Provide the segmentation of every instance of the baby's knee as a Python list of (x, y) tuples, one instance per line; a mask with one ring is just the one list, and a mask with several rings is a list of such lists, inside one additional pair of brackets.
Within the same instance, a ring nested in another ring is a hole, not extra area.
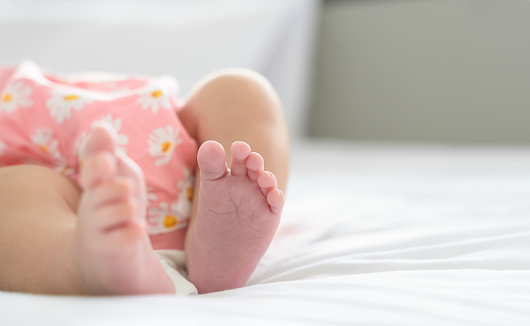
[(204, 86), (223, 88), (224, 90), (229, 89), (242, 91), (252, 89), (259, 89), (261, 88), (268, 89), (272, 88), (268, 80), (264, 76), (257, 72), (246, 68), (228, 68), (215, 71), (205, 77), (202, 82)]
[(263, 103), (268, 101), (275, 104), (278, 104), (277, 96), (271, 84), (264, 76), (257, 72), (249, 69), (241, 68), (229, 68), (216, 71), (203, 78), (198, 84), (195, 95), (201, 95), (213, 98), (225, 98), (234, 102), (256, 102)]
[(275, 91), (267, 79), (257, 72), (248, 69), (240, 68), (230, 68), (216, 71), (202, 79), (189, 101), (190, 106), (201, 107), (207, 111), (217, 111), (217, 107), (221, 106), (225, 115), (242, 117), (248, 115), (262, 119), (268, 120), (272, 117), (279, 117), (283, 116), (281, 104)]

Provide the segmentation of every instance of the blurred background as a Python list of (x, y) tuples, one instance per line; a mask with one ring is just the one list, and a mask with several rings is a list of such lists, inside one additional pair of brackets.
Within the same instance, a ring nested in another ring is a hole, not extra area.
[(319, 31), (313, 101), (309, 132), (312, 136), (321, 136), (368, 140), (487, 144), (530, 144), (530, 0), (397, 0), (335, 1), (324, 2)]
[(271, 80), (283, 102), (293, 139), (319, 138), (361, 141), (446, 143), (456, 144), (530, 144), (530, 2), (523, 0), (172, 0), (0, 0), (0, 64), (16, 64), (28, 58), (42, 66), (59, 72), (104, 71), (138, 74), (173, 75), (180, 81), (183, 98), (202, 76), (214, 70), (227, 67), (245, 67), (259, 71)]

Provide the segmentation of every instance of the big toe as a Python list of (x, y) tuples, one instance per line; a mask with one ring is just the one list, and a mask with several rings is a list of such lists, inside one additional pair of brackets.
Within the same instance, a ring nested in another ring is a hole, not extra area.
[(94, 187), (98, 182), (101, 182), (110, 178), (115, 174), (116, 170), (116, 157), (107, 152), (100, 152), (89, 157), (84, 164), (83, 168), (80, 175), (80, 183), (84, 190)]
[(214, 180), (222, 177), (228, 173), (228, 169), (226, 163), (225, 153), (224, 149), (220, 143), (213, 141), (207, 141), (202, 144), (199, 149), (197, 156), (197, 162), (200, 169), (201, 179), (206, 180)]
[(94, 124), (86, 142), (83, 147), (81, 154), (81, 158), (84, 160), (94, 155), (99, 152), (105, 152), (115, 153), (117, 148), (116, 141), (116, 134), (113, 128), (107, 123), (99, 122)]

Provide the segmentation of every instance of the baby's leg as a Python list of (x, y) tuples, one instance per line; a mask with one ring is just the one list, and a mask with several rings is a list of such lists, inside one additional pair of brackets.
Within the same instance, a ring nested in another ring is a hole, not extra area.
[(141, 198), (143, 194), (141, 174), (127, 158), (115, 156), (115, 144), (110, 133), (100, 126), (92, 132), (88, 142), (81, 179), (85, 189), (83, 193), (75, 184), (51, 170), (36, 166), (15, 166), (0, 169), (0, 269), (0, 290), (54, 294), (122, 294), (167, 293), (174, 292), (173, 285), (151, 249), (148, 237), (140, 223), (144, 217)]
[(88, 294), (88, 290), (82, 280), (81, 273), (75, 262), (74, 237), (77, 220), (76, 211), (81, 191), (73, 182), (49, 169), (34, 165), (18, 165), (0, 169), (0, 290), (22, 292), (56, 294)]
[[(289, 155), (287, 130), (280, 105), (274, 92), (268, 83), (257, 74), (242, 70), (233, 70), (208, 77), (196, 90), (179, 116), (191, 134), (202, 144), (198, 156), (200, 175), (198, 179), (195, 200), (195, 208), (187, 238), (187, 247), (189, 278), (201, 293), (223, 290), (243, 286), (248, 279), (271, 242), (279, 222), (283, 201), (283, 194), (278, 189), (285, 189), (288, 170)], [(211, 139), (216, 140), (222, 145), (206, 141)], [(261, 154), (251, 153), (247, 142), (253, 150)], [(266, 173), (265, 169), (275, 174)]]

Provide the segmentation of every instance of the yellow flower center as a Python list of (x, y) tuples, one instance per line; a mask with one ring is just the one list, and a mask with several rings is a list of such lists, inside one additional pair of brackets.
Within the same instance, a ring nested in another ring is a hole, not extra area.
[(151, 95), (153, 98), (157, 98), (163, 95), (163, 92), (160, 90), (156, 90), (152, 92)]
[(60, 172), (62, 174), (66, 174), (66, 173), (68, 170), (68, 166), (63, 166)]
[(178, 224), (178, 219), (175, 217), (171, 215), (167, 215), (164, 219), (163, 223), (164, 227), (169, 228), (171, 228)]
[(2, 98), (2, 102), (6, 102), (6, 103), (11, 101), (13, 98), (13, 96), (9, 93), (5, 93), (7, 94), (4, 94)]
[(78, 99), (79, 99), (79, 95), (75, 95), (73, 94), (71, 95), (65, 95), (64, 98), (65, 101), (74, 101)]
[(163, 142), (161, 145), (161, 149), (164, 154), (168, 152), (171, 148), (172, 147), (172, 143), (170, 142)]
[(49, 148), (45, 145), (40, 145), (42, 146), (39, 146), (42, 151), (47, 153), (49, 152)]
[(190, 186), (187, 190), (187, 196), (190, 201), (193, 199), (193, 188), (191, 187)]

